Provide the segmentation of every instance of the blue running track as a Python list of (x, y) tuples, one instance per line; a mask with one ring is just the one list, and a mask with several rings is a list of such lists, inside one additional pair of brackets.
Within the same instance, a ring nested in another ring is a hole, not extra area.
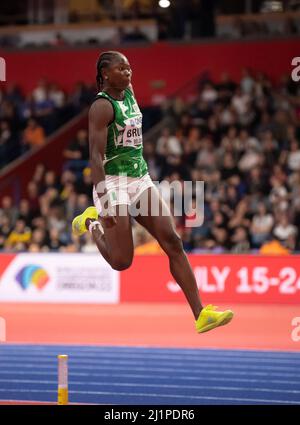
[(1, 344), (0, 349), (0, 400), (20, 400), (57, 402), (57, 354), (69, 354), (69, 400), (73, 403), (141, 405), (159, 405), (238, 404), (300, 404), (300, 353), (290, 352), (201, 349), (181, 349), (134, 347), (119, 347), (59, 345), (21, 345)]

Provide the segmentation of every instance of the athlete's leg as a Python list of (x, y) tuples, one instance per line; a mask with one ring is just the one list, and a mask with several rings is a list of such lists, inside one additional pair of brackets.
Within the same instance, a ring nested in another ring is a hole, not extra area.
[[(111, 228), (107, 228), (103, 225), (104, 234), (100, 229), (99, 226), (95, 226), (91, 231), (93, 239), (98, 249), (107, 262), (108, 262), (114, 270), (125, 270), (131, 265), (133, 257), (133, 243), (131, 223), (127, 205), (121, 205), (123, 206), (116, 205), (116, 224)], [(94, 219), (86, 218), (86, 228), (89, 229), (90, 222)], [(122, 215), (120, 212), (122, 209)], [(124, 214), (124, 209), (126, 213)]]
[[(171, 274), (182, 289), (191, 308), (196, 320), (202, 309), (201, 303), (195, 277), (187, 257), (184, 251), (181, 240), (175, 229), (171, 215), (166, 204), (162, 201), (156, 188), (149, 188), (143, 192), (140, 198), (142, 204), (143, 199), (147, 202), (149, 214), (147, 216), (139, 215), (135, 217), (136, 221), (146, 228), (149, 232), (159, 243), (168, 256)], [(159, 209), (159, 215), (151, 215), (152, 200)]]

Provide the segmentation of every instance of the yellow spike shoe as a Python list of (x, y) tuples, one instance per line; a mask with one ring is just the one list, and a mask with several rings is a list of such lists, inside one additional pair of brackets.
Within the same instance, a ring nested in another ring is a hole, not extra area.
[(215, 310), (218, 308), (210, 304), (203, 308), (195, 324), (196, 330), (199, 333), (203, 333), (211, 330), (215, 328), (220, 326), (225, 325), (231, 321), (234, 315), (233, 311), (229, 310), (223, 311), (225, 312)]
[(82, 214), (75, 217), (72, 222), (72, 230), (75, 235), (80, 236), (86, 232), (87, 231), (86, 224), (85, 224), (87, 219), (97, 220), (98, 218), (98, 213), (95, 207), (91, 206), (93, 207), (88, 207)]

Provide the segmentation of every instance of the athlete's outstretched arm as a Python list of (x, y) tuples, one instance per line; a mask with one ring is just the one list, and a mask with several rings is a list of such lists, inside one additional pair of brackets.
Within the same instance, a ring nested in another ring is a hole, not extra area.
[[(107, 142), (107, 128), (109, 124), (113, 119), (114, 113), (112, 105), (106, 99), (97, 99), (92, 105), (89, 112), (89, 139), (90, 161), (93, 183), (96, 189), (99, 199), (103, 201), (102, 209), (107, 211), (107, 207), (104, 203), (107, 201), (106, 196), (105, 173), (103, 164), (103, 160)], [(111, 225), (114, 223), (107, 223), (107, 225)]]

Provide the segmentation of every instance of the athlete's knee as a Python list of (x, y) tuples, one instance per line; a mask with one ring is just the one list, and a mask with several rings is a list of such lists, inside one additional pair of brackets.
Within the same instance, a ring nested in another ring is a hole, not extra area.
[(126, 270), (127, 269), (131, 266), (132, 262), (132, 258), (129, 257), (129, 258), (116, 257), (112, 259), (110, 263), (112, 268), (115, 270), (120, 271)]
[(163, 248), (167, 254), (168, 255), (170, 256), (180, 254), (183, 250), (183, 246), (182, 241), (180, 237), (176, 231), (173, 231), (173, 232), (167, 235), (163, 243)]

